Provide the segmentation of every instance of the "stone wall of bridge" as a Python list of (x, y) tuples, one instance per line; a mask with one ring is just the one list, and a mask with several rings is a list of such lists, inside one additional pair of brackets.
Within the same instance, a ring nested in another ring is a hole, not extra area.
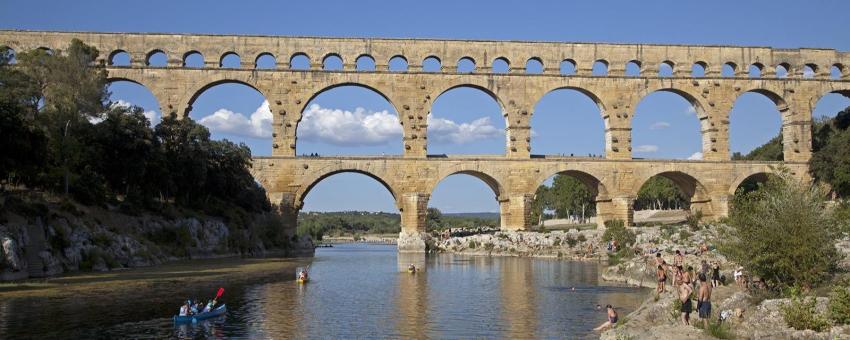
[[(375, 178), (391, 192), (402, 215), (403, 231), (414, 234), (424, 232), (426, 210), (432, 189), (443, 177), (460, 173), (475, 176), (488, 184), (500, 206), (503, 229), (527, 229), (530, 204), (537, 186), (555, 173), (571, 174), (595, 190), (600, 223), (614, 218), (631, 221), (633, 201), (642, 183), (656, 174), (671, 178), (690, 198), (691, 207), (711, 218), (727, 215), (728, 196), (749, 176), (772, 172), (776, 163), (731, 161), (729, 149), (729, 113), (738, 97), (747, 92), (757, 92), (772, 100), (781, 114), (784, 161), (795, 176), (808, 181), (807, 163), (812, 153), (812, 110), (821, 97), (832, 92), (850, 96), (850, 53), (827, 49), (776, 49), (768, 47), (579, 43), (361, 38), (337, 38), (168, 34), (16, 31), (0, 30), (0, 45), (23, 51), (39, 48), (62, 50), (75, 38), (95, 47), (102, 53), (97, 62), (108, 70), (110, 80), (126, 80), (146, 86), (157, 98), (163, 115), (187, 116), (196, 98), (205, 90), (221, 83), (240, 83), (255, 89), (268, 100), (273, 116), (272, 157), (255, 157), (254, 175), (266, 188), (270, 197), (290, 219), (289, 230), (294, 230), (297, 213), (311, 187), (324, 178), (338, 172), (359, 172)], [(308, 103), (316, 96), (337, 86), (361, 86), (382, 95), (396, 110), (403, 132), (400, 157), (297, 157), (297, 128)], [(443, 93), (457, 87), (472, 87), (488, 93), (500, 106), (506, 122), (505, 154), (497, 157), (458, 156), (428, 157), (427, 123), (432, 103)], [(532, 157), (531, 121), (537, 102), (549, 92), (565, 88), (579, 91), (597, 103), (604, 126), (604, 159)], [(640, 99), (656, 91), (674, 92), (692, 103), (700, 120), (703, 161), (632, 160), (631, 124)], [(342, 59), (342, 70), (323, 70), (323, 62), (330, 56)], [(190, 53), (203, 54), (203, 67), (186, 67), (185, 60)], [(275, 57), (274, 69), (258, 69), (257, 60), (262, 56)], [(241, 60), (237, 68), (221, 67), (224, 56), (236, 54)], [(130, 65), (114, 66), (112, 57), (121, 52), (130, 55)], [(297, 56), (305, 56), (309, 61), (307, 69), (294, 69), (291, 60)], [(438, 59), (441, 68), (430, 72), (423, 69), (424, 59)], [(468, 59), (476, 66), (471, 72), (458, 72), (459, 60)], [(357, 69), (356, 61), (368, 57), (375, 63), (375, 69)], [(151, 55), (165, 53), (167, 61), (163, 66), (150, 65)], [(390, 60), (400, 58), (408, 66), (402, 70), (389, 70)], [(591, 73), (596, 62), (606, 65), (604, 76)], [(510, 65), (501, 73), (492, 66), (498, 59)], [(562, 74), (560, 67), (565, 63), (574, 66), (575, 74)], [(639, 73), (626, 75), (626, 64), (638, 65)], [(673, 74), (664, 77), (658, 72), (662, 64), (670, 67)], [(731, 75), (720, 74), (724, 64), (734, 69)], [(758, 68), (761, 76), (749, 77), (748, 68)], [(543, 65), (540, 73), (530, 72), (532, 63)], [(788, 71), (786, 77), (776, 74), (780, 67)], [(697, 65), (704, 73), (691, 73)]]

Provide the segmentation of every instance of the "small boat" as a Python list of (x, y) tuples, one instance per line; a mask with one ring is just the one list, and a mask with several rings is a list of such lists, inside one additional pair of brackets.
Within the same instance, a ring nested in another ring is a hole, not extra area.
[(408, 272), (412, 274), (415, 274), (417, 271), (417, 269), (413, 268), (408, 268)]
[(174, 323), (191, 323), (223, 315), (226, 313), (226, 305), (222, 303), (222, 305), (210, 311), (205, 313), (201, 313), (190, 316), (181, 316), (177, 315), (173, 317)]

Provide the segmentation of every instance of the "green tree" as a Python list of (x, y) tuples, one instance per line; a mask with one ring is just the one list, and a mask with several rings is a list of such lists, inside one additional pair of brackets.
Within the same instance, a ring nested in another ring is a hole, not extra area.
[(566, 218), (570, 217), (579, 218), (583, 221), (588, 217), (592, 216), (595, 211), (595, 207), (593, 199), (594, 195), (586, 185), (573, 176), (557, 174), (554, 179), (550, 190), (552, 207), (555, 211), (557, 217), (562, 218)]
[(769, 180), (754, 191), (735, 196), (731, 205), (729, 224), (731, 228), (719, 248), (728, 256), (751, 272), (777, 287), (800, 285), (813, 286), (824, 281), (833, 273), (837, 265), (838, 253), (834, 246), (834, 241), (837, 234), (837, 222), (825, 211), (825, 193), (820, 187), (804, 184), (790, 177), (786, 170), (780, 170), (779, 178)]
[(426, 224), (429, 228), (434, 229), (440, 228), (443, 224), (442, 217), (443, 215), (439, 209), (433, 207), (429, 207), (426, 211), (426, 216), (427, 222)]
[(37, 89), (27, 75), (16, 68), (10, 67), (11, 53), (8, 48), (0, 48), (0, 188), (4, 183), (15, 184), (35, 185), (39, 174), (47, 161), (47, 138), (43, 130), (38, 126), (34, 120), (38, 95)]
[(842, 197), (850, 197), (850, 147), (850, 129), (846, 129), (850, 121), (850, 107), (842, 111), (830, 122), (824, 123), (817, 131), (817, 137), (813, 143), (817, 148), (809, 162), (810, 171), (815, 179), (829, 184), (834, 192)]
[(659, 209), (679, 209), (688, 208), (688, 199), (677, 185), (671, 179), (661, 176), (655, 176), (646, 181), (641, 188), (635, 201), (635, 209), (639, 210), (650, 209), (658, 210)]

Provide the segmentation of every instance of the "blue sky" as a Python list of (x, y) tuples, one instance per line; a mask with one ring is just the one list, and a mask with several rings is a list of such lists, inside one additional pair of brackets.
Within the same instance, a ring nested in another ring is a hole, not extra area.
[[(538, 1), (433, 1), (417, 2), (383, 1), (240, 1), (220, 2), (198, 1), (5, 1), (0, 2), (0, 28), (86, 31), (245, 34), (519, 40), (648, 43), (723, 44), (767, 46), (784, 48), (821, 47), (850, 51), (846, 22), (850, 1)], [(401, 154), (401, 142), (393, 107), (378, 95), (364, 89), (343, 87), (318, 95), (305, 112), (306, 124), (299, 128), (298, 153), (341, 154)], [(432, 109), (429, 153), (475, 154), (504, 152), (504, 121), (495, 102), (479, 91), (459, 88), (437, 98)], [(547, 94), (536, 106), (532, 123), (532, 152), (538, 154), (603, 154), (603, 126), (597, 107), (587, 98), (575, 91), (562, 90)], [(638, 104), (633, 127), (634, 157), (665, 159), (699, 157), (700, 139), (698, 120), (687, 102), (672, 93), (653, 93)], [(204, 92), (196, 101), (190, 116), (210, 127), (215, 138), (226, 138), (248, 144), (256, 155), (271, 154), (270, 130), (263, 96), (244, 86), (221, 85)], [(341, 174), (330, 177), (315, 187), (305, 201), (305, 210), (320, 211), (351, 210), (397, 211), (389, 193), (374, 180), (358, 174)], [(770, 101), (758, 94), (746, 94), (737, 101), (730, 117), (731, 150), (746, 152), (777, 135), (780, 125), (779, 113)], [(448, 212), (499, 211), (493, 193), (483, 182), (463, 174), (444, 179), (432, 194), (431, 205)], [(143, 87), (118, 82), (111, 87), (113, 98), (144, 107), (157, 122), (158, 103)], [(815, 116), (831, 116), (850, 104), (850, 100), (830, 94), (815, 107)]]

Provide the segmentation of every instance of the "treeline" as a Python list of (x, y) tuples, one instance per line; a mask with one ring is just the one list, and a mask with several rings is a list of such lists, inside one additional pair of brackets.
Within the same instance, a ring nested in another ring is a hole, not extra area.
[(128, 210), (184, 207), (215, 215), (236, 218), (235, 212), (252, 213), (269, 211), (271, 207), (262, 188), (254, 181), (248, 170), (251, 165), (250, 150), (245, 144), (211, 140), (208, 129), (188, 118), (180, 120), (166, 116), (159, 125), (153, 128), (140, 107), (118, 106), (109, 101), (106, 70), (94, 66), (99, 51), (74, 39), (66, 51), (48, 51), (40, 49), (18, 53), (15, 64), (10, 63), (12, 55), (8, 49), (0, 50), (0, 189), (5, 190), (10, 187), (53, 192), (89, 205), (117, 205)]
[[(343, 212), (301, 212), (298, 217), (298, 234), (309, 234), (314, 240), (321, 240), (324, 235), (380, 234), (400, 233), (401, 229), (400, 215), (395, 213), (351, 211)], [(437, 230), (451, 228), (497, 227), (499, 223), (499, 218), (486, 218), (460, 215), (444, 214), (435, 208), (428, 208), (427, 215), (428, 230)]]

